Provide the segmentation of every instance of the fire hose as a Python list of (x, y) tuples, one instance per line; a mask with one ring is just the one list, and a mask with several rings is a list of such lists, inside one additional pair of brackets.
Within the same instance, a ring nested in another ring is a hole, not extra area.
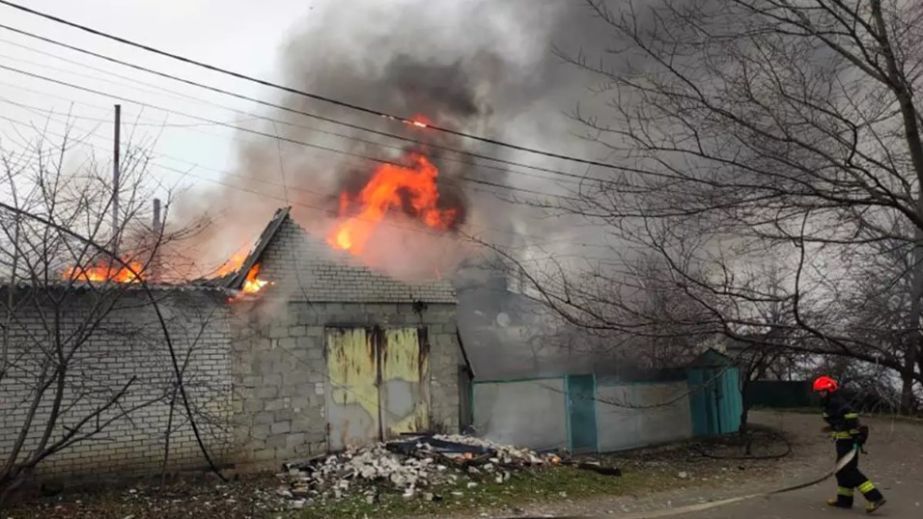
[[(654, 511), (633, 513), (621, 517), (625, 519), (653, 519), (703, 511), (747, 500), (790, 492), (806, 488), (819, 484), (834, 476), (854, 459), (859, 449), (858, 446), (838, 460), (834, 468), (821, 476), (806, 482), (767, 491), (713, 501)], [(545, 515), (541, 516), (518, 516), (517, 519), (600, 519), (602, 517), (569, 515)]]

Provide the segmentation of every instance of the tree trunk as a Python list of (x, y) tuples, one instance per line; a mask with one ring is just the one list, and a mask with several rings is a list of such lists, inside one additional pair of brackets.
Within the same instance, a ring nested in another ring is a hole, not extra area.
[(744, 382), (741, 390), (742, 394), (742, 407), (739, 431), (739, 436), (745, 443), (745, 455), (748, 456), (752, 454), (752, 442), (747, 437), (749, 430), (748, 423), (750, 403), (749, 393), (750, 383), (749, 376)]
[(914, 233), (914, 247), (911, 259), (912, 263), (911, 270), (911, 302), (909, 315), (908, 330), (910, 336), (905, 339), (904, 365), (901, 373), (902, 383), (900, 410), (901, 414), (911, 414), (914, 410), (914, 396), (913, 392), (915, 379), (915, 372), (918, 359), (919, 346), (921, 342), (920, 323), (923, 299), (923, 232), (917, 226)]
[[(883, 12), (881, 0), (870, 0), (871, 13), (877, 32), (877, 39), (886, 68), (890, 87), (894, 93), (902, 115), (904, 132), (910, 158), (918, 182), (923, 182), (923, 143), (918, 122), (918, 113), (914, 101), (912, 86), (908, 81), (899, 63), (891, 43), (887, 24)], [(923, 214), (923, 202), (917, 192), (915, 201), (916, 217), (911, 269), (912, 296), (908, 327), (910, 335), (905, 342), (905, 353), (902, 371), (901, 413), (912, 413), (914, 374), (916, 368), (920, 338), (921, 297), (923, 297), (923, 235), (920, 218)]]
[(919, 370), (917, 374), (917, 382), (923, 387), (923, 350), (919, 351), (917, 355), (918, 368)]
[(750, 403), (750, 389), (752, 373), (752, 369), (748, 369), (741, 378), (741, 392), (742, 408), (740, 420), (739, 432), (740, 436), (745, 436), (748, 431), (748, 422)]

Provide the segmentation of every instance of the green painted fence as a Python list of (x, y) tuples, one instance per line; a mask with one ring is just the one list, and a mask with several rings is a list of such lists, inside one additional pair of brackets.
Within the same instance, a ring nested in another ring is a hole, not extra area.
[(709, 436), (736, 432), (740, 426), (740, 420), (743, 407), (741, 393), (739, 385), (739, 373), (737, 368), (725, 366), (723, 367), (706, 367), (690, 369), (688, 375), (688, 383), (690, 387), (690, 404), (692, 412), (693, 432), (695, 436)]

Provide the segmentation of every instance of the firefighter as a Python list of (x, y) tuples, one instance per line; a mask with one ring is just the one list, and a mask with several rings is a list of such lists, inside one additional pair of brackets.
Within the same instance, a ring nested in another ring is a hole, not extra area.
[(859, 451), (867, 436), (867, 429), (860, 426), (858, 413), (853, 410), (851, 406), (838, 392), (839, 385), (836, 380), (828, 376), (820, 376), (813, 382), (813, 390), (821, 395), (823, 406), (823, 416), (828, 425), (824, 428), (824, 432), (830, 432), (835, 440), (837, 458), (838, 462), (852, 453), (853, 458), (836, 473), (837, 487), (836, 498), (828, 500), (827, 504), (834, 507), (851, 508), (853, 504), (854, 489), (858, 489), (867, 500), (866, 513), (872, 513), (886, 503), (884, 497), (871, 481), (862, 474), (858, 467)]

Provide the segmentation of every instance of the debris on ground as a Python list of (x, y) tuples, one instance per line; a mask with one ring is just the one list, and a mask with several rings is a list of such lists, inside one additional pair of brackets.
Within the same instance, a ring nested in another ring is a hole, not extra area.
[(533, 467), (550, 466), (562, 463), (561, 457), (556, 454), (539, 454), (532, 450), (499, 444), (478, 438), (458, 435), (433, 435), (429, 436), (413, 436), (283, 465), (283, 472), (276, 474), (282, 484), (277, 491), (277, 495), (290, 501), (291, 506), (302, 506), (317, 501), (335, 500), (352, 495), (363, 495), (369, 504), (376, 502), (380, 491), (400, 492), (406, 499), (419, 498), (429, 501), (438, 500), (442, 497), (426, 490), (446, 484), (462, 484), (469, 489), (477, 487), (480, 481), (491, 481), (501, 484), (509, 480), (513, 472)]

